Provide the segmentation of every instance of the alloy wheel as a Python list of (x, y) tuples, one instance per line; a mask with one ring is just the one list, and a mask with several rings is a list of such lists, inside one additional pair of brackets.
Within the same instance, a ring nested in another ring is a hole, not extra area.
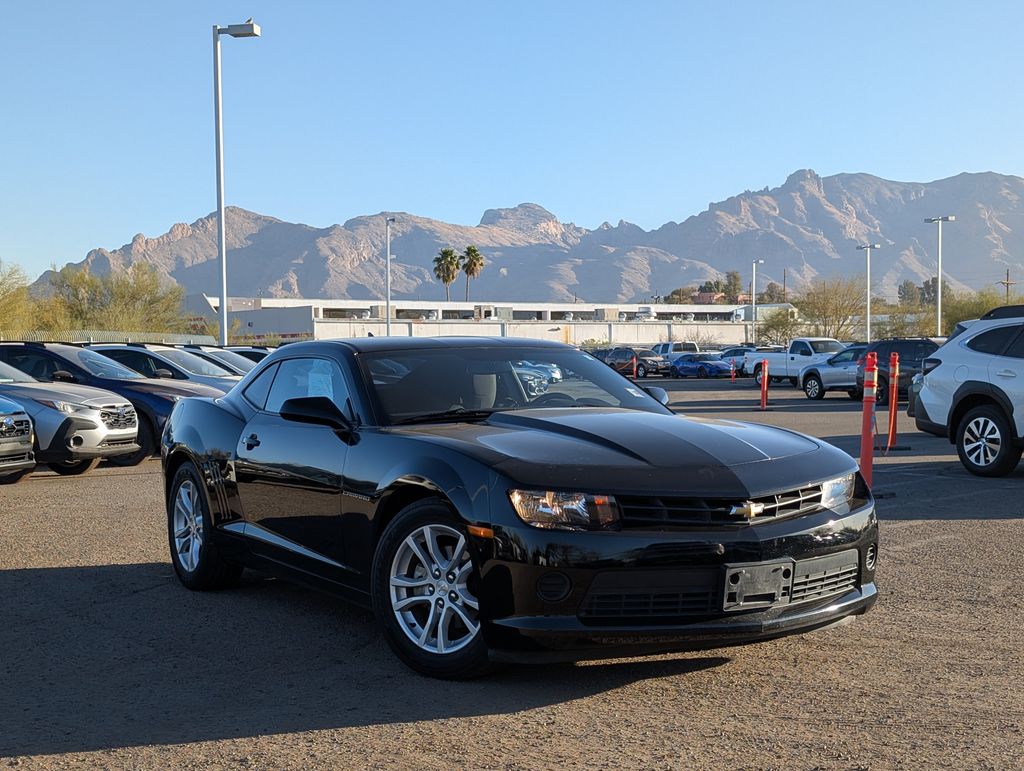
[(187, 479), (178, 487), (175, 497), (173, 512), (173, 534), (175, 551), (181, 567), (188, 573), (195, 571), (199, 564), (204, 537), (202, 512), (198, 500), (198, 492), (193, 482)]
[(968, 423), (964, 431), (963, 442), (964, 450), (969, 460), (976, 465), (982, 467), (987, 466), (994, 462), (999, 453), (1001, 446), (1001, 436), (998, 426), (990, 419), (986, 417), (976, 417)]
[(457, 651), (468, 645), (480, 633), (479, 604), (467, 584), (473, 570), (465, 536), (453, 527), (439, 524), (429, 524), (418, 528), (408, 535), (398, 548), (392, 562), (389, 580), (392, 611), (406, 636), (420, 649), (430, 653), (445, 654)]
[(812, 399), (816, 399), (818, 397), (821, 387), (821, 383), (815, 378), (809, 378), (805, 383), (805, 392), (807, 396)]

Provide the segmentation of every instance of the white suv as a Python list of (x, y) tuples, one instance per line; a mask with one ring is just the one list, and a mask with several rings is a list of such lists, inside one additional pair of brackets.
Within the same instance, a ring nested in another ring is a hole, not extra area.
[(922, 363), (923, 379), (914, 407), (916, 424), (919, 429), (948, 437), (956, 446), (962, 463), (969, 472), (981, 476), (1003, 476), (1016, 468), (1024, 448), (1024, 306), (1005, 306), (991, 311), (949, 340)]

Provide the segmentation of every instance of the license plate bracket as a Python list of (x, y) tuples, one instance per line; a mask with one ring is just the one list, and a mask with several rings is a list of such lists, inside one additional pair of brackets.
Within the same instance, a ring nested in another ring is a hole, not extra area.
[(794, 562), (787, 559), (778, 561), (725, 565), (725, 571), (723, 597), (723, 611), (733, 611), (771, 607), (775, 605), (789, 603), (791, 594)]

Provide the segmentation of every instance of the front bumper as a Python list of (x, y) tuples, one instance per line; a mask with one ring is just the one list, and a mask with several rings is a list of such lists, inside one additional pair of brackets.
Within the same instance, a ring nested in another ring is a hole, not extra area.
[[(666, 531), (570, 532), (537, 530), (529, 527), (495, 528), (492, 558), (482, 560), (480, 590), (491, 615), (483, 630), (494, 660), (570, 660), (738, 645), (822, 628), (867, 611), (877, 599), (874, 564), (877, 557), (878, 528), (872, 501), (862, 501), (860, 507), (844, 516), (828, 510), (753, 526)], [(793, 571), (778, 595), (749, 594), (752, 603), (737, 605), (727, 583), (737, 570), (766, 571), (777, 566)], [(808, 593), (807, 586), (821, 588)]]
[(111, 430), (95, 421), (83, 418), (68, 417), (60, 425), (54, 433), (47, 447), (39, 447), (36, 452), (37, 461), (41, 463), (74, 461), (119, 456), (139, 451), (139, 446), (136, 442), (137, 427), (119, 430)]
[(32, 443), (29, 436), (13, 440), (0, 440), (0, 476), (34, 468), (36, 464)]

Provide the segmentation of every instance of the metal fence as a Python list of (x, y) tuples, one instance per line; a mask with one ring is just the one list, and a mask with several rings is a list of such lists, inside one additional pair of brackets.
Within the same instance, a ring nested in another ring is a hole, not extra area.
[(131, 333), (112, 331), (88, 330), (71, 330), (56, 332), (34, 331), (13, 332), (9, 331), (0, 331), (0, 341), (23, 341), (73, 343), (86, 342), (141, 342), (148, 343), (216, 345), (217, 341), (210, 335), (135, 332)]

